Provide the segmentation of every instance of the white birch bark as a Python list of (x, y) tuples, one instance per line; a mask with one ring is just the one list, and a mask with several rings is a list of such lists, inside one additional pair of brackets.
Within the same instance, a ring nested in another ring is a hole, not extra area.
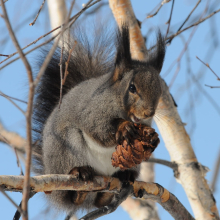
[[(49, 14), (51, 27), (53, 29), (64, 23), (65, 19), (67, 15), (67, 10), (65, 2), (65, 0), (47, 0)], [(56, 35), (57, 31), (55, 31), (54, 30), (53, 35)]]
[[(175, 161), (179, 166), (179, 174), (177, 178), (182, 185), (186, 193), (192, 207), (196, 219), (203, 220), (219, 219), (219, 216), (213, 196), (204, 176), (204, 170), (198, 162), (195, 155), (190, 142), (190, 139), (186, 131), (170, 95), (168, 88), (162, 80), (163, 95), (160, 100), (156, 115), (155, 120), (164, 140), (166, 146), (172, 161)], [(131, 29), (132, 30), (130, 34), (132, 57), (136, 59), (143, 60), (147, 57), (146, 48), (143, 40), (141, 41), (139, 32), (135, 34), (139, 36), (134, 37), (133, 30), (138, 27), (138, 24), (132, 8), (130, 0), (109, 0), (110, 7), (120, 28), (122, 23), (127, 23)], [(132, 42), (137, 40), (138, 42), (134, 43)]]

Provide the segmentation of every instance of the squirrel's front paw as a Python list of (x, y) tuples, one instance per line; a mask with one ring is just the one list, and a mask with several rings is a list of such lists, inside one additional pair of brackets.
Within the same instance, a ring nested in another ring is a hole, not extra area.
[(76, 167), (72, 169), (69, 173), (69, 174), (73, 175), (79, 180), (85, 181), (92, 180), (93, 180), (94, 176), (94, 169), (89, 166), (84, 166), (82, 167)]
[(158, 145), (160, 143), (160, 139), (159, 139), (158, 135), (153, 128), (149, 127), (145, 127), (141, 128), (139, 125), (139, 131), (143, 133), (141, 136), (142, 136), (142, 138), (141, 143), (143, 144), (144, 152), (144, 160), (148, 160), (152, 153)]
[(119, 126), (118, 129), (118, 131), (116, 133), (116, 143), (121, 145), (122, 144), (124, 140), (126, 140), (128, 144), (133, 143), (134, 139), (136, 139), (140, 136), (139, 135), (136, 128), (135, 127), (134, 123), (127, 121), (122, 122)]

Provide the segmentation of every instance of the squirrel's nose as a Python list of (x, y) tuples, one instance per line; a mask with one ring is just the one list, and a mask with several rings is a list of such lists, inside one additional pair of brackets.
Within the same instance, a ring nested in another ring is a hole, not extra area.
[(146, 118), (153, 117), (155, 113), (155, 110), (149, 110), (144, 113), (144, 114)]

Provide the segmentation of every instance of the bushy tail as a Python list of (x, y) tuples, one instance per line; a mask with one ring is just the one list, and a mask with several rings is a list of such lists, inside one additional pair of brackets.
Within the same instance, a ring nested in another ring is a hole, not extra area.
[[(116, 31), (109, 31), (102, 27), (98, 29), (94, 27), (91, 32), (91, 28), (87, 29), (85, 26), (83, 30), (77, 26), (71, 34), (71, 38), (69, 39), (68, 33), (64, 38), (64, 47), (62, 64), (63, 74), (65, 71), (65, 62), (68, 60), (69, 52), (73, 47), (73, 49), (68, 66), (68, 74), (62, 90), (62, 97), (71, 89), (81, 82), (107, 73), (113, 70), (114, 66), (116, 38)], [(33, 171), (38, 174), (43, 174), (42, 149), (42, 134), (44, 126), (49, 116), (53, 110), (58, 104), (60, 99), (60, 83), (61, 79), (60, 74), (60, 66), (59, 66), (61, 54), (61, 48), (57, 48), (57, 49), (44, 73), (36, 90), (33, 115), (32, 119), (33, 121), (33, 156), (34, 162), (33, 167)], [(38, 64), (38, 69), (40, 68), (49, 50), (49, 45), (48, 48), (42, 49)]]

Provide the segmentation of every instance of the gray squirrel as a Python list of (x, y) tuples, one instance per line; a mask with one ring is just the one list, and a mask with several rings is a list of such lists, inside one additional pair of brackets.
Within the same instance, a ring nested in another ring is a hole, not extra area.
[[(59, 67), (61, 48), (57, 49), (41, 80), (36, 92), (33, 119), (34, 141), (38, 141), (33, 148), (33, 168), (35, 173), (39, 175), (48, 174), (76, 174), (80, 180), (92, 180), (95, 175), (100, 175), (117, 177), (122, 181), (134, 181), (139, 173), (139, 166), (123, 171), (112, 166), (111, 161), (112, 154), (115, 150), (116, 145), (121, 143), (124, 139), (131, 143), (136, 134), (134, 123), (150, 126), (162, 92), (160, 83), (159, 74), (162, 68), (165, 54), (165, 42), (159, 31), (157, 37), (157, 43), (153, 50), (149, 51), (148, 58), (145, 62), (132, 59), (130, 50), (129, 31), (127, 26), (123, 25), (120, 31), (118, 28), (114, 37), (108, 32), (99, 31), (95, 38), (88, 37), (80, 30), (76, 30), (69, 42), (65, 42), (65, 48), (63, 54), (63, 64), (67, 60), (69, 51), (75, 43), (73, 52), (70, 59), (66, 81), (63, 87), (62, 103), (59, 108), (60, 90), (60, 67)], [(110, 193), (101, 193), (91, 192), (87, 193), (72, 191), (54, 191), (46, 196), (53, 206), (68, 213), (73, 213), (80, 209), (90, 210), (92, 208), (108, 205), (114, 199), (114, 195)]]

